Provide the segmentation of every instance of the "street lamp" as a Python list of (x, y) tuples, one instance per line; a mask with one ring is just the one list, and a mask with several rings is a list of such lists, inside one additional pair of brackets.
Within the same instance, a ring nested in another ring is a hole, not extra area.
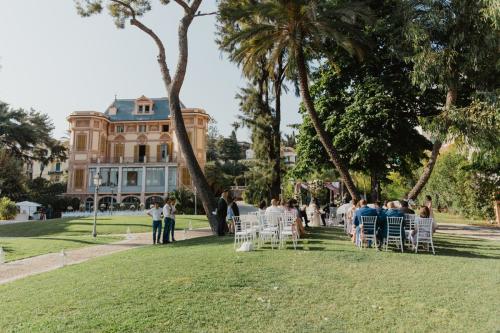
[(97, 172), (97, 173), (93, 178), (93, 183), (95, 188), (94, 201), (94, 219), (92, 236), (95, 238), (97, 235), (96, 228), (97, 214), (98, 198), (97, 196), (99, 188), (102, 182), (102, 179), (99, 172)]
[(114, 197), (114, 188), (115, 190), (114, 184), (111, 184), (111, 202), (110, 211), (110, 215), (113, 215)]

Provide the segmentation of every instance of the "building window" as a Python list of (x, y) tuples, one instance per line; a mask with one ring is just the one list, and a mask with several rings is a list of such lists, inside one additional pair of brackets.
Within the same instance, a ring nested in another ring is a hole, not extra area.
[(143, 110), (143, 105), (139, 105), (138, 108), (138, 113), (141, 114), (143, 113), (144, 109)]
[(187, 168), (182, 168), (182, 184), (186, 186), (190, 186), (191, 184), (191, 178), (189, 172)]
[(165, 169), (163, 168), (147, 168), (146, 171), (146, 186), (164, 186), (165, 184), (165, 172), (164, 174)]
[(118, 168), (100, 168), (100, 174), (102, 178), (102, 186), (112, 187), (116, 187), (118, 184)]
[(169, 132), (169, 125), (162, 125), (162, 132)]
[(123, 168), (123, 176), (122, 185), (125, 186), (140, 186), (141, 182), (142, 168)]
[(124, 126), (122, 125), (117, 125), (116, 128), (116, 132), (119, 133), (123, 133), (124, 131)]
[(56, 172), (60, 172), (61, 170), (61, 163), (59, 162), (57, 162), (55, 166), (55, 170)]
[(106, 141), (104, 136), (101, 136), (100, 146), (100, 150), (101, 154), (105, 154), (106, 150)]
[(84, 170), (82, 169), (77, 169), (75, 170), (74, 179), (74, 186), (76, 189), (80, 189), (83, 188), (84, 180)]
[(139, 125), (139, 132), (146, 132), (146, 125)]
[(177, 167), (169, 167), (168, 170), (168, 191), (172, 191), (176, 189), (177, 181)]
[(87, 138), (86, 134), (78, 134), (76, 138), (76, 150), (79, 151), (85, 151), (86, 149), (86, 144)]
[(114, 147), (115, 151), (114, 150), (115, 163), (121, 162), (120, 161), (120, 157), (124, 157), (124, 152), (125, 148), (123, 143), (116, 143)]
[(150, 105), (145, 105), (144, 108), (144, 113), (149, 113), (150, 111)]

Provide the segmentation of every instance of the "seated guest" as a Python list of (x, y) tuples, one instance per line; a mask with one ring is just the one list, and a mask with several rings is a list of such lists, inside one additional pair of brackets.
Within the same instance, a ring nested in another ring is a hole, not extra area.
[(361, 222), (362, 224), (361, 217), (364, 216), (378, 216), (376, 209), (372, 208), (370, 208), (367, 204), (367, 200), (363, 199), (359, 201), (359, 209), (355, 210), (353, 223), (355, 228), (356, 236), (355, 240), (360, 241), (361, 233)]
[(265, 214), (275, 213), (279, 213), (279, 214), (283, 213), (283, 209), (278, 206), (279, 202), (280, 201), (276, 199), (272, 199), (271, 202), (271, 206), (270, 206), (266, 209)]
[(381, 201), (377, 201), (374, 203), (375, 209), (376, 209), (378, 214), (380, 214), (380, 212), (383, 208), (384, 209), (382, 205), (382, 202)]
[(303, 237), (305, 235), (305, 231), (304, 227), (302, 223), (302, 219), (300, 217), (297, 201), (294, 199), (290, 199), (287, 203), (287, 205), (285, 209), (285, 212), (291, 213), (295, 216), (295, 220), (294, 227), (296, 232), (298, 233), (299, 237)]
[[(427, 206), (422, 206), (420, 209), (419, 213), (419, 217), (422, 218), (429, 218), (431, 213), (430, 210)], [(415, 229), (410, 232), (410, 239), (414, 247), (416, 244), (416, 237), (418, 229), (418, 223), (415, 224)], [(433, 234), (437, 229), (437, 225), (435, 221), (433, 219), (432, 229)]]
[(264, 200), (262, 200), (259, 204), (259, 208), (258, 213), (261, 215), (265, 214), (266, 209), (267, 205), (267, 202)]
[(403, 245), (405, 240), (404, 223), (404, 213), (401, 212), (401, 210), (396, 208), (396, 204), (394, 202), (390, 202), (387, 204), (388, 208), (385, 212), (385, 217), (402, 217), (403, 219), (403, 221), (401, 225), (401, 230)]
[(401, 207), (399, 210), (402, 214), (415, 214), (415, 210), (414, 212), (411, 208), (410, 210), (408, 202), (409, 201), (404, 200), (400, 201)]

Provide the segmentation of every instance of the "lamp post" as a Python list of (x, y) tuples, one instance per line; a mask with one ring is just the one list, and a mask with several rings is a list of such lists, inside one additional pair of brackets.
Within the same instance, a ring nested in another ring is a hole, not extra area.
[(97, 193), (98, 195), (99, 186), (101, 185), (102, 179), (99, 172), (97, 172), (97, 173), (93, 178), (93, 183), (95, 188), (94, 201), (94, 216), (93, 229), (92, 236), (95, 238), (97, 235), (96, 229), (97, 213), (98, 201)]
[(113, 215), (114, 197), (114, 184), (113, 184), (109, 187), (111, 187), (111, 202), (110, 211), (110, 215)]

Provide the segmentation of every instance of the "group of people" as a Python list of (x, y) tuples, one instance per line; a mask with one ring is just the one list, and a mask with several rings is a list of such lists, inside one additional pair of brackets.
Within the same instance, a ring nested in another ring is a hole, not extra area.
[[(347, 212), (345, 219), (352, 222), (352, 229), (348, 231), (352, 238), (353, 242), (363, 238), (363, 227), (361, 221), (362, 216), (377, 216), (375, 230), (378, 245), (379, 249), (382, 245), (386, 236), (387, 225), (386, 223), (387, 217), (403, 217), (403, 222), (401, 225), (401, 234), (404, 245), (406, 239), (404, 214), (415, 214), (415, 211), (410, 208), (408, 201), (404, 200), (400, 201), (398, 208), (395, 201), (380, 203), (382, 202), (375, 202), (374, 207), (369, 207), (366, 200), (364, 199), (359, 201), (353, 200), (351, 208)], [(432, 200), (430, 196), (426, 196), (425, 204), (420, 207), (418, 215), (421, 218), (434, 218), (432, 206)], [(415, 229), (410, 232), (409, 237), (413, 244), (415, 244), (415, 238), (417, 230)], [(432, 232), (435, 232), (437, 228), (437, 223), (433, 219)], [(418, 229), (418, 225), (414, 228)]]
[[(147, 211), (146, 214), (152, 217), (153, 237), (153, 244), (167, 244), (175, 241), (175, 219), (176, 207), (175, 209), (176, 200), (172, 198), (167, 198), (165, 204), (161, 209), (159, 202), (154, 202), (154, 207)], [(163, 229), (162, 226), (162, 219), (163, 221)]]
[[(232, 234), (235, 232), (233, 217), (241, 215), (240, 214), (239, 208), (236, 202), (236, 199), (230, 196), (229, 191), (223, 191), (223, 192), (217, 203), (217, 210), (213, 213), (217, 216), (218, 224), (217, 232), (219, 236), (223, 236), (227, 233)], [(258, 213), (261, 216), (278, 213), (278, 214), (287, 213), (295, 214), (295, 222), (294, 227), (300, 236), (305, 235), (305, 230), (301, 220), (305, 217), (306, 221), (307, 221), (305, 210), (300, 209), (298, 203), (294, 198), (287, 201), (275, 199), (272, 199), (270, 207), (265, 200), (260, 201)]]

